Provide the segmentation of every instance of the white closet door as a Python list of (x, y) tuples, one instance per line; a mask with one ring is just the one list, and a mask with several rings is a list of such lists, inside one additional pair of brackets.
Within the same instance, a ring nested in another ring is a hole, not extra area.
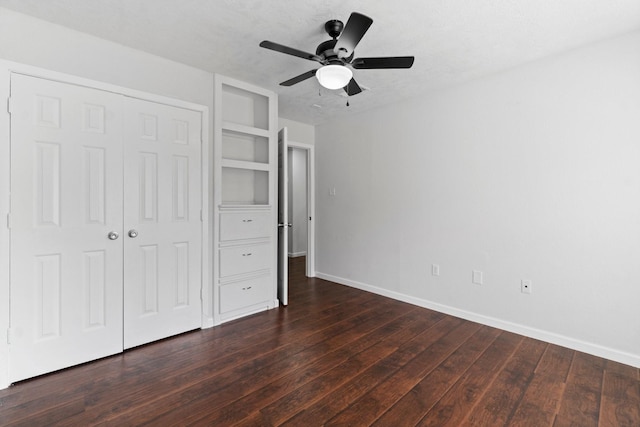
[(202, 240), (201, 203), (201, 116), (198, 112), (136, 99), (126, 98), (125, 103), (124, 152), (124, 187), (125, 219), (124, 242), (125, 246), (124, 347), (128, 348), (201, 327), (201, 244)]
[(109, 240), (109, 232), (122, 232), (122, 98), (111, 93), (14, 74), (11, 78), (11, 218), (10, 222), (11, 272), (11, 323), (9, 369), (12, 382), (102, 357), (122, 351), (122, 267), (123, 253), (122, 238)]

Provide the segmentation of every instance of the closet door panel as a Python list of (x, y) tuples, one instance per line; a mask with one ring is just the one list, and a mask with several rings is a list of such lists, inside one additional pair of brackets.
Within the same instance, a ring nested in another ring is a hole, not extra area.
[(21, 75), (13, 74), (11, 78), (11, 206), (11, 316), (10, 381), (16, 381), (102, 357), (122, 351), (122, 270), (123, 248), (120, 240), (109, 240), (109, 232), (122, 232), (122, 126), (122, 97), (108, 92)]
[(201, 245), (202, 239), (201, 202), (201, 116), (199, 112), (131, 98), (125, 100), (124, 148), (125, 276), (124, 347), (128, 348), (201, 327)]

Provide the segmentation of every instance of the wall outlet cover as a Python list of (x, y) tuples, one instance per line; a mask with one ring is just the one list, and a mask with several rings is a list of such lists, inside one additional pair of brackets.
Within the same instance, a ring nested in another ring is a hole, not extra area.
[(431, 267), (431, 274), (434, 276), (440, 276), (440, 266), (437, 264), (432, 264)]

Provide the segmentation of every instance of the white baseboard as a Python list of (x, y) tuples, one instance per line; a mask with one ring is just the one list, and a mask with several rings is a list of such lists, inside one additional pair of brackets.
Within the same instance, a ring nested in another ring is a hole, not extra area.
[(4, 372), (0, 373), (0, 390), (6, 389), (7, 388), (11, 385), (8, 379), (8, 372)]
[(201, 329), (206, 329), (215, 326), (214, 318), (212, 317), (206, 316), (208, 317), (203, 318)]
[(606, 347), (550, 332), (475, 313), (400, 293), (359, 282), (323, 273), (316, 272), (317, 277), (326, 280), (366, 291), (383, 296), (453, 316), (539, 340), (607, 359), (635, 367), (640, 368), (640, 356), (620, 351)]
[(306, 250), (301, 252), (289, 253), (288, 256), (289, 257), (291, 258), (304, 256), (308, 255), (307, 254)]

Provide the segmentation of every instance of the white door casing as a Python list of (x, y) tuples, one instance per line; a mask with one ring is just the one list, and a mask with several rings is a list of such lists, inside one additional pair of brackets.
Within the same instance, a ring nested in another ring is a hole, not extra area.
[(122, 273), (123, 251), (122, 240), (109, 240), (108, 233), (122, 231), (122, 184), (121, 97), (112, 93), (13, 74), (11, 80), (12, 99), (11, 134), (11, 299), (11, 337), (9, 378), (12, 382), (122, 351)]
[(290, 227), (288, 215), (288, 157), (287, 134), (287, 128), (285, 127), (278, 132), (278, 271), (277, 275), (278, 289), (278, 298), (281, 304), (288, 305), (288, 228)]
[(125, 245), (124, 336), (125, 349), (197, 328), (201, 326), (201, 240), (202, 232), (201, 209), (201, 115), (194, 111), (127, 97), (125, 103), (124, 126), (124, 189), (125, 211), (123, 240)]
[(294, 148), (306, 151), (307, 175), (307, 208), (308, 220), (306, 224), (307, 230), (307, 244), (306, 267), (306, 277), (315, 277), (315, 225), (315, 161), (314, 146), (309, 144), (296, 142), (288, 139), (286, 144), (290, 148)]

